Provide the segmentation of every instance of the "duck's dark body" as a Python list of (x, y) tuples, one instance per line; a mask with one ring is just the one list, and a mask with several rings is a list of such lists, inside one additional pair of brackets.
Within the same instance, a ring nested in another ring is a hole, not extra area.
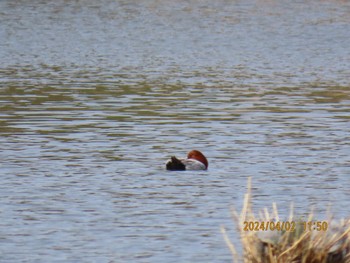
[(170, 160), (166, 163), (166, 168), (167, 170), (176, 171), (182, 171), (186, 170), (186, 168), (184, 164), (178, 159), (174, 156), (172, 156)]

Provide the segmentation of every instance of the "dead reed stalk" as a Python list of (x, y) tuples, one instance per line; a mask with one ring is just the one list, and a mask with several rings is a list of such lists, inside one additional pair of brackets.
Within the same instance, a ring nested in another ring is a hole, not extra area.
[(279, 217), (276, 203), (272, 203), (272, 214), (266, 209), (259, 213), (258, 218), (254, 213), (252, 208), (251, 183), (251, 178), (248, 178), (248, 183), (247, 192), (244, 197), (243, 209), (239, 215), (236, 210), (232, 210), (232, 216), (238, 230), (243, 249), (243, 256), (239, 255), (235, 247), (228, 237), (225, 227), (221, 227), (221, 231), (228, 246), (231, 252), (234, 263), (244, 262), (245, 263), (350, 263), (350, 220), (342, 220), (336, 224), (334, 220), (324, 221), (318, 221), (314, 220), (312, 211), (306, 220), (298, 219), (294, 218), (293, 206), (291, 206), (289, 218), (285, 221), (281, 221)]

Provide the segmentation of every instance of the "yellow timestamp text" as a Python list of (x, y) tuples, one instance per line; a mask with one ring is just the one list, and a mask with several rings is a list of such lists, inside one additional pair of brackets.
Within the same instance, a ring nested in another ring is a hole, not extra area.
[(283, 231), (294, 232), (298, 226), (303, 228), (300, 228), (304, 231), (327, 231), (328, 227), (328, 222), (326, 221), (297, 221), (299, 222), (293, 221), (244, 221), (243, 224), (243, 231)]

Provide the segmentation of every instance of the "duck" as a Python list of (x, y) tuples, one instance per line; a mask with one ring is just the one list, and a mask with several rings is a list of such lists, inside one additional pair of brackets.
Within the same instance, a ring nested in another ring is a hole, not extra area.
[(208, 168), (208, 161), (204, 154), (197, 150), (192, 150), (188, 153), (187, 158), (178, 158), (174, 156), (171, 157), (166, 163), (166, 169), (172, 171), (196, 170), (207, 170)]

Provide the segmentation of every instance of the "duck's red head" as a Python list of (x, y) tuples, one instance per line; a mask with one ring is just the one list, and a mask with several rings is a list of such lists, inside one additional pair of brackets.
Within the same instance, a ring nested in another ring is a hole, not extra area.
[(208, 160), (206, 158), (200, 151), (197, 150), (193, 150), (189, 152), (187, 156), (188, 159), (194, 159), (201, 162), (205, 165), (206, 169), (208, 168)]

